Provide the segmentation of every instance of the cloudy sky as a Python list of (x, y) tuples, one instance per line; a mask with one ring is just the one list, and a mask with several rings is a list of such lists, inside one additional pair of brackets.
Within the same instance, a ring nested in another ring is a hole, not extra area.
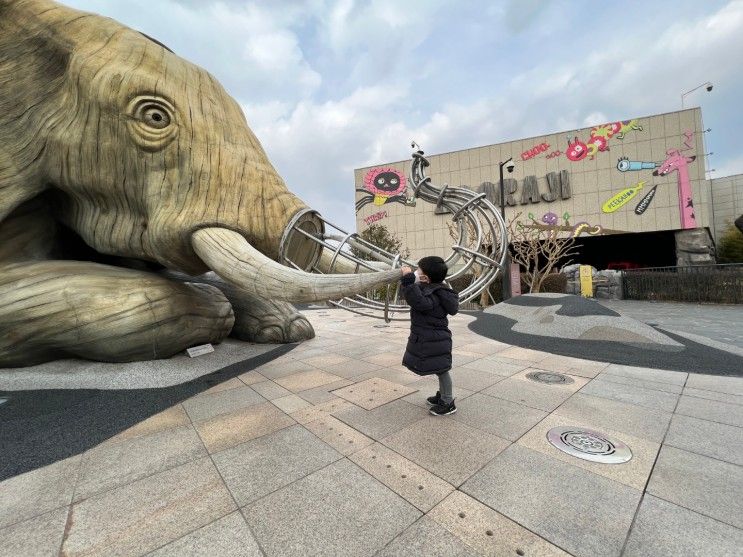
[(743, 172), (743, 142), (736, 132), (743, 129), (743, 71), (743, 0), (688, 0), (589, 2), (534, 0), (305, 0), (62, 0), (70, 6), (110, 16), (165, 43), (178, 54), (211, 71), (243, 106), (250, 124), (290, 188), (325, 217), (354, 231), (353, 168), (409, 158), (411, 138), (432, 154), (679, 109), (681, 93), (709, 80), (715, 84), (711, 94), (701, 89), (686, 98), (686, 106), (701, 105), (707, 133), (708, 167), (717, 169), (713, 177)]

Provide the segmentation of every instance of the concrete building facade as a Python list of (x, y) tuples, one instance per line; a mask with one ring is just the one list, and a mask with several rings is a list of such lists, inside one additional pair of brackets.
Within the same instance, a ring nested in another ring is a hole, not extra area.
[[(428, 174), (436, 187), (447, 184), (485, 192), (496, 206), (500, 206), (499, 163), (512, 157), (516, 164), (513, 174), (505, 173), (506, 221), (517, 219), (527, 226), (556, 225), (562, 234), (575, 236), (581, 248), (581, 261), (603, 268), (615, 261), (644, 266), (676, 265), (676, 245), (678, 238), (693, 235), (696, 244), (718, 226), (713, 216), (711, 181), (707, 179), (702, 115), (699, 107), (686, 110), (636, 118), (442, 154), (426, 155), (430, 162)], [(382, 224), (401, 239), (410, 250), (413, 259), (432, 254), (448, 256), (452, 242), (448, 227), (451, 215), (435, 215), (433, 205), (419, 201), (413, 206), (408, 202), (412, 192), (408, 185), (411, 160), (384, 163), (355, 170), (357, 231), (361, 232), (372, 224)], [(715, 191), (716, 202), (728, 212), (739, 210), (740, 182), (727, 183), (720, 179), (720, 193)], [(728, 189), (737, 191), (732, 198), (726, 193)], [(704, 258), (699, 256), (693, 262), (700, 263)]]

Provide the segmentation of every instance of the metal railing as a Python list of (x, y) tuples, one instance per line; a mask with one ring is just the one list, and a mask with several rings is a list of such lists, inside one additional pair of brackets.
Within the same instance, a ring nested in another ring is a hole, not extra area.
[(739, 304), (743, 303), (743, 264), (719, 264), (681, 267), (659, 267), (635, 269), (622, 271), (623, 297), (627, 299), (708, 303), (720, 303)]

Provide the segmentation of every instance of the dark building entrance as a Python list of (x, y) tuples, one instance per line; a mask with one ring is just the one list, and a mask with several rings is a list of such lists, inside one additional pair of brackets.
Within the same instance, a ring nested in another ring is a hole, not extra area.
[(597, 236), (582, 236), (576, 239), (577, 254), (572, 258), (573, 262), (594, 266), (599, 270), (610, 268), (620, 269), (626, 268), (676, 266), (676, 252), (674, 231), (648, 232)]

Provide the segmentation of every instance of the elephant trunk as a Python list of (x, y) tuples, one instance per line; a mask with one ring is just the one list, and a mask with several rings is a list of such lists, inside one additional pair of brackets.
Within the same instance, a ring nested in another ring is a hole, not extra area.
[(226, 281), (244, 288), (265, 299), (279, 300), (298, 303), (320, 301), (363, 293), (385, 284), (391, 283), (400, 277), (399, 269), (371, 273), (322, 275), (291, 269), (276, 262), (255, 249), (241, 234), (225, 228), (211, 227), (200, 229), (192, 234), (191, 241), (194, 250), (204, 263)]

